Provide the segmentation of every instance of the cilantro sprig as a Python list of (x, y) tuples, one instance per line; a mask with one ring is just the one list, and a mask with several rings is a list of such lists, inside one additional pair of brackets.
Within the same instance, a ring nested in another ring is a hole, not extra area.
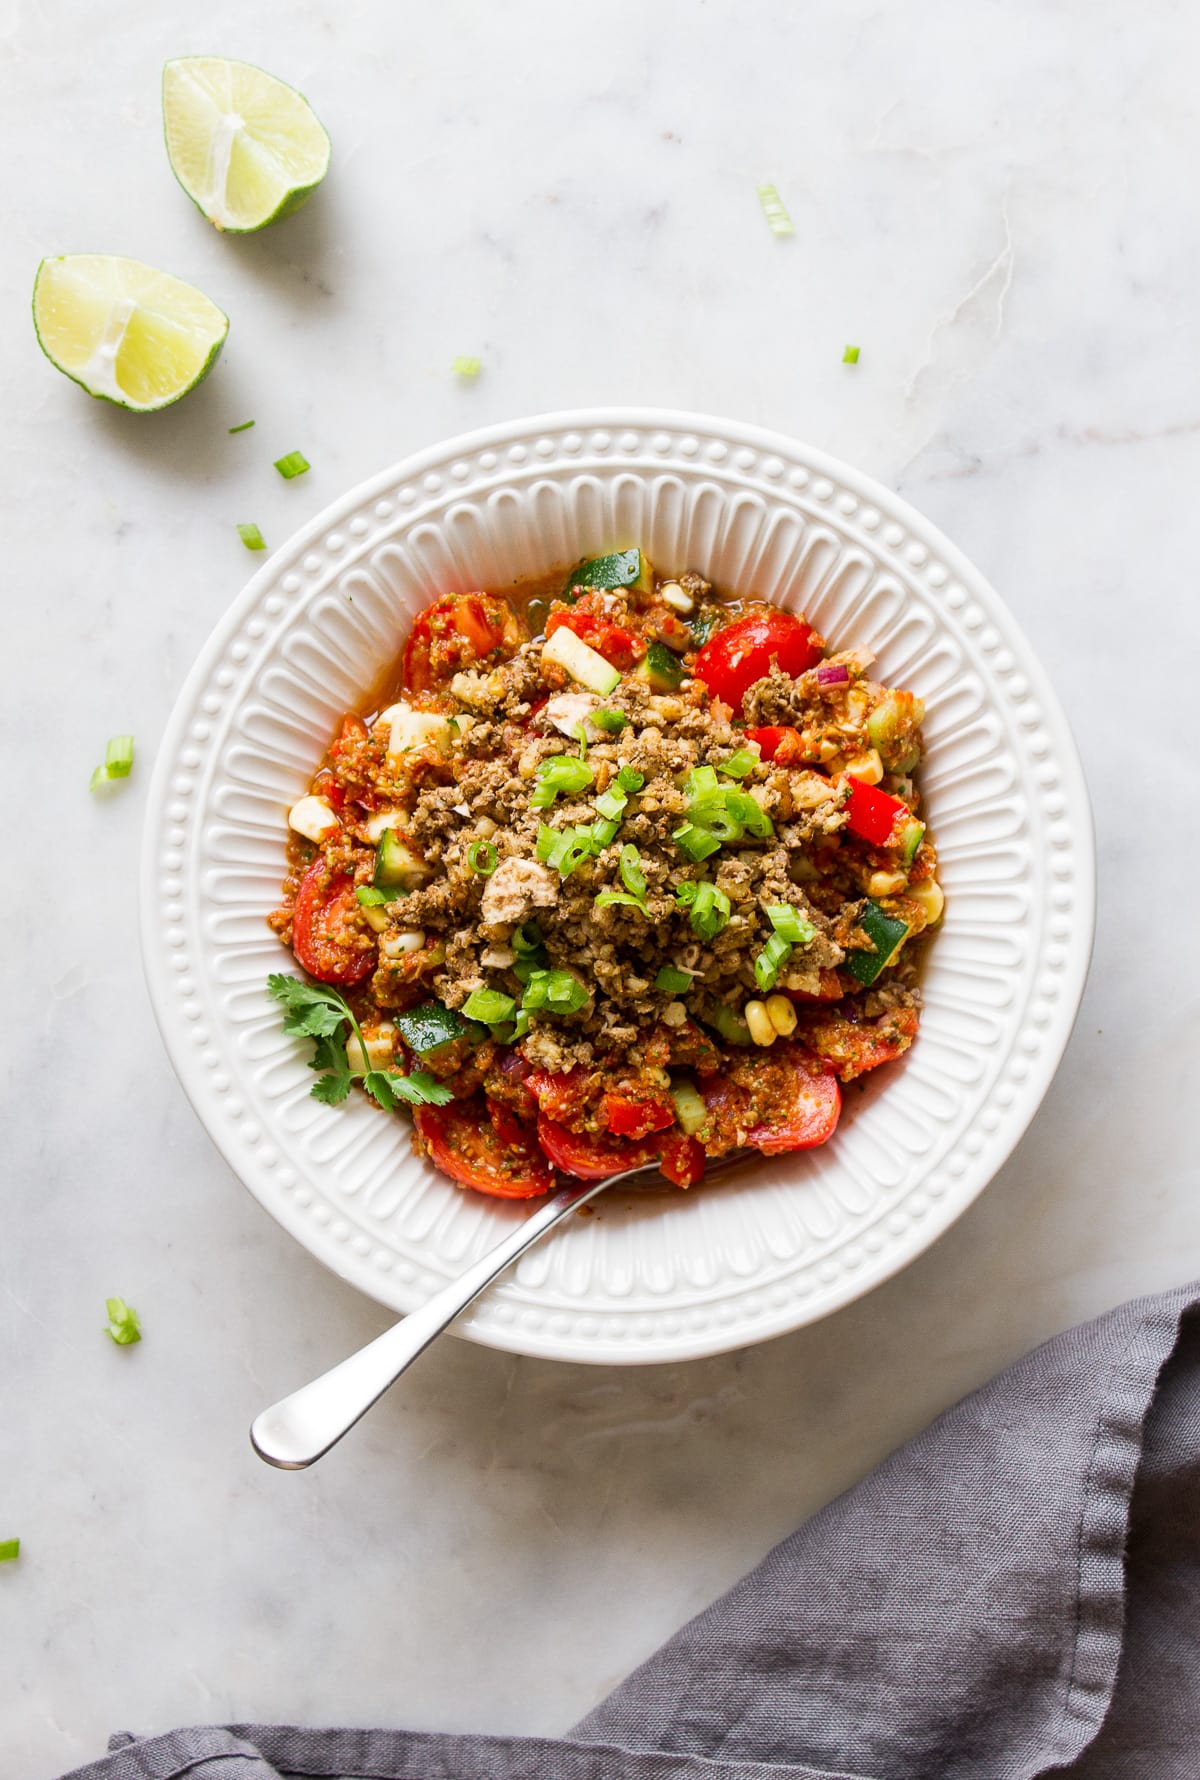
[(346, 1048), (351, 1034), (357, 1039), (364, 1059), (368, 1055), (361, 1028), (350, 1005), (337, 989), (278, 972), (267, 977), (267, 990), (285, 1008), (282, 1030), (287, 1036), (311, 1038), (315, 1046), (310, 1065), (319, 1075), (311, 1090), (312, 1097), (330, 1106), (343, 1103), (356, 1079), (385, 1111), (395, 1112), (403, 1105), (443, 1105), (452, 1099), (451, 1090), (425, 1071), (404, 1074), (368, 1068), (363, 1074), (352, 1070)]

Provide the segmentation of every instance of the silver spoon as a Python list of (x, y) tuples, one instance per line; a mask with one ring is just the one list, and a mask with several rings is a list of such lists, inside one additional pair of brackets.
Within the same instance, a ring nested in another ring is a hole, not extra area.
[(353, 1355), (261, 1413), (250, 1426), (252, 1447), (264, 1461), (278, 1468), (296, 1470), (310, 1466), (342, 1438), (434, 1340), (500, 1274), (573, 1211), (616, 1184), (658, 1169), (657, 1161), (600, 1180), (572, 1181), (532, 1213), (519, 1227), (420, 1307)]

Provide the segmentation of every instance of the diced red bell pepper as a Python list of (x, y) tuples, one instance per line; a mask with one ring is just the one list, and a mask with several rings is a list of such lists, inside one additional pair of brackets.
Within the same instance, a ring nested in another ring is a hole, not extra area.
[(675, 1122), (675, 1111), (672, 1102), (653, 1098), (640, 1099), (608, 1091), (602, 1098), (601, 1109), (604, 1125), (613, 1135), (637, 1139), (647, 1136), (651, 1132), (668, 1128)]
[(792, 726), (769, 726), (746, 729), (745, 733), (747, 741), (758, 744), (762, 760), (771, 761), (782, 766), (797, 764), (803, 757), (803, 746), (800, 732)]
[(909, 818), (910, 812), (906, 803), (851, 775), (848, 779), (850, 794), (847, 805), (847, 826), (850, 832), (874, 846), (886, 846), (891, 839), (898, 820)]
[(675, 1186), (685, 1188), (698, 1184), (703, 1178), (707, 1159), (705, 1149), (695, 1137), (676, 1132), (662, 1139), (659, 1159), (660, 1173)]

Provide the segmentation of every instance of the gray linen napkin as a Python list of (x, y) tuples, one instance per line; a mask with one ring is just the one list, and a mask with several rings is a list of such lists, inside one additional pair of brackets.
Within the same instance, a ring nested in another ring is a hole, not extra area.
[(326, 1780), (1024, 1780), (1065, 1769), (1084, 1780), (1196, 1780), (1200, 1773), (1200, 1285), (1136, 1301), (1050, 1342), (964, 1401), (780, 1545), (742, 1582), (688, 1625), (562, 1740), (240, 1725), (192, 1728), (146, 1739), (114, 1737), (109, 1755), (63, 1780), (275, 1780), (284, 1775)]

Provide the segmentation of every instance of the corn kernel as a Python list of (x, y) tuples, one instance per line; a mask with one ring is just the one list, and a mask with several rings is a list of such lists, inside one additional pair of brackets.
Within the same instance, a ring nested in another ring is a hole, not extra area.
[(387, 907), (378, 905), (374, 906), (362, 905), (359, 910), (360, 915), (373, 930), (379, 933), (385, 933), (390, 925)]
[(862, 755), (846, 759), (845, 772), (871, 785), (877, 785), (885, 775), (882, 760), (876, 749), (871, 749)]
[(778, 1035), (786, 1038), (794, 1032), (797, 1024), (797, 1015), (792, 1002), (784, 995), (777, 994), (769, 996), (764, 1005), (772, 1026)]
[(746, 1002), (743, 1013), (752, 1041), (759, 1046), (769, 1046), (775, 1042), (777, 1033), (763, 1001), (755, 999)]
[(904, 873), (878, 870), (871, 873), (867, 885), (868, 894), (875, 899), (884, 898), (898, 894), (904, 891), (907, 885), (907, 877)]
[(694, 609), (694, 601), (691, 595), (686, 592), (678, 582), (668, 582), (661, 585), (658, 590), (659, 596), (673, 609), (685, 615), (690, 614)]
[(907, 893), (908, 897), (919, 904), (926, 914), (926, 924), (931, 925), (938, 921), (943, 913), (945, 900), (943, 891), (934, 879), (929, 879), (910, 887)]

